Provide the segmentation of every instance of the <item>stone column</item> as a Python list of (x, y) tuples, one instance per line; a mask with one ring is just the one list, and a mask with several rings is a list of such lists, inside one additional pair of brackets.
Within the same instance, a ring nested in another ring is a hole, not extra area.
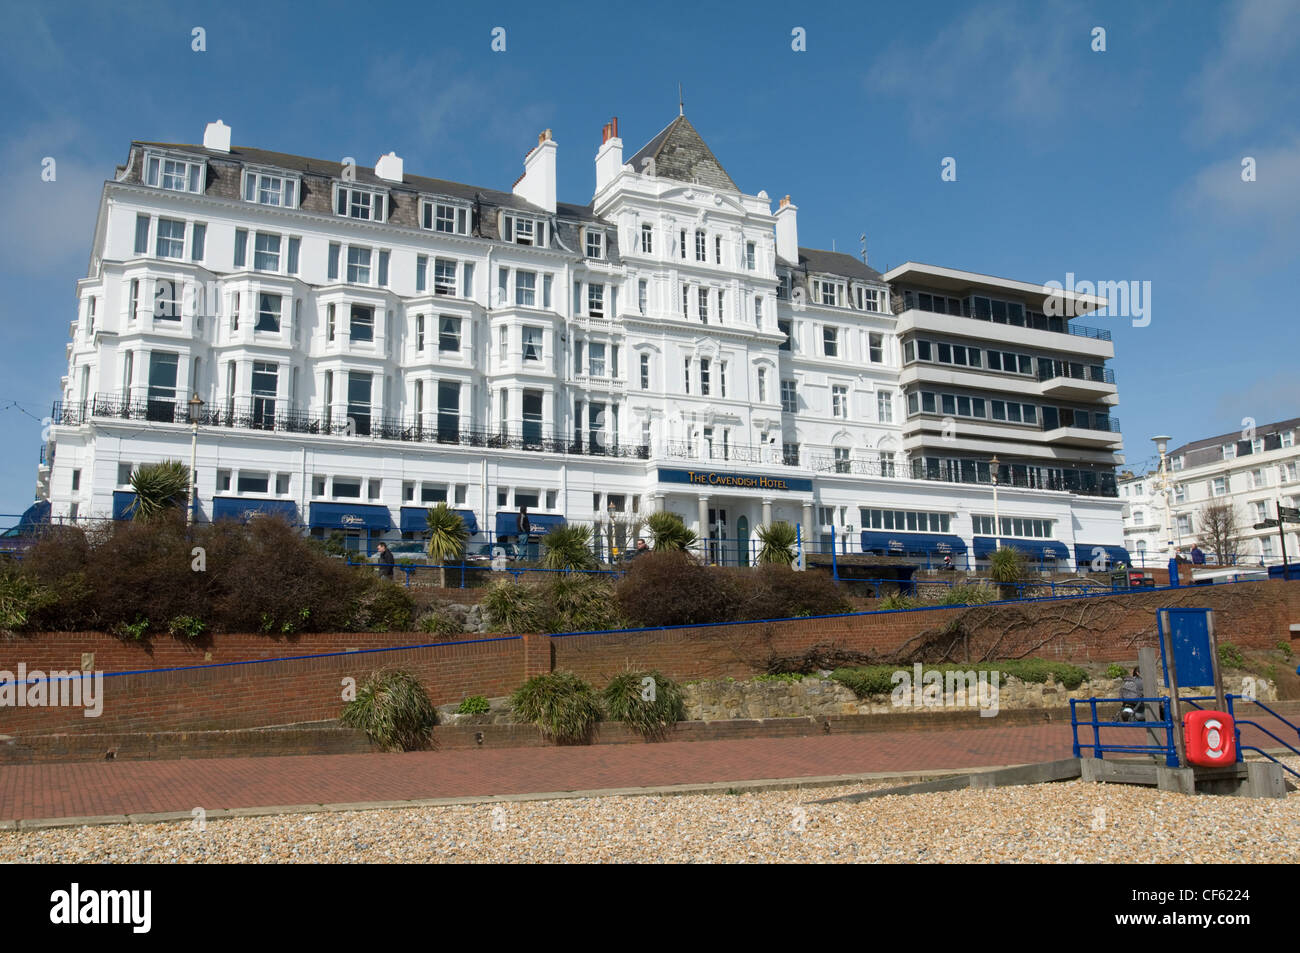
[(762, 524), (765, 526), (770, 526), (772, 521), (772, 499), (762, 499)]

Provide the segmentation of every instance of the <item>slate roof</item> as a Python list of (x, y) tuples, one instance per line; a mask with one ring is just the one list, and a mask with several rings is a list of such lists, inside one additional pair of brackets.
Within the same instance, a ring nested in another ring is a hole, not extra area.
[(686, 117), (680, 114), (628, 161), (637, 173), (644, 171), (643, 158), (653, 158), (656, 176), (708, 187), (740, 192), (738, 187)]
[[(548, 214), (542, 209), (510, 192), (446, 180), (403, 173), (403, 182), (397, 183), (382, 179), (375, 175), (373, 168), (357, 165), (355, 179), (359, 184), (446, 196), (469, 201), (482, 201), (494, 206)], [(338, 162), (234, 145), (228, 153), (209, 149), (201, 145), (137, 141), (135, 145), (171, 149), (201, 155), (217, 161), (233, 161), (337, 179), (342, 175), (342, 164)], [(591, 202), (585, 205), (557, 202), (556, 216), (587, 221), (602, 221), (592, 213)]]
[[(1199, 466), (1220, 459), (1221, 447), (1226, 444), (1240, 445), (1242, 441), (1241, 430), (1190, 442), (1168, 452), (1168, 456), (1186, 455), (1185, 467)], [(1256, 426), (1255, 435), (1256, 439), (1263, 439), (1272, 435), (1300, 428), (1300, 418), (1293, 418), (1279, 422)], [(1207, 455), (1205, 451), (1213, 451), (1213, 455)]]
[(881, 273), (870, 267), (853, 255), (826, 250), (801, 247), (798, 250), (800, 260), (797, 264), (780, 259), (781, 263), (790, 268), (796, 268), (808, 274), (829, 274), (843, 277), (884, 282)]

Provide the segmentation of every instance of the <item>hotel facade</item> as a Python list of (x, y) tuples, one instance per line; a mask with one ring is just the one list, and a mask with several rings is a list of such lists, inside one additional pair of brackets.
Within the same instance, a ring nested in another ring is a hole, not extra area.
[[(1166, 541), (1186, 558), (1194, 544), (1204, 551), (1210, 562), (1232, 563), (1232, 552), (1224, 559), (1215, 549), (1204, 518), (1207, 507), (1229, 507), (1239, 542), (1235, 562), (1239, 565), (1279, 565), (1282, 561), (1282, 538), (1278, 527), (1255, 527), (1278, 516), (1278, 506), (1293, 508), (1300, 506), (1300, 448), (1297, 444), (1300, 417), (1188, 442), (1167, 452), (1167, 493), (1157, 471), (1142, 475), (1122, 474), (1119, 483), (1123, 505), (1125, 545), (1139, 564), (1164, 565), (1168, 558)], [(1284, 526), (1286, 554), (1291, 564), (1300, 559), (1300, 524), (1288, 523)]]
[(615, 119), (601, 131), (592, 201), (579, 206), (556, 199), (557, 142), (543, 131), (510, 192), (410, 175), (392, 152), (369, 168), (231, 145), (230, 127), (210, 123), (199, 146), (137, 142), (105, 187), (67, 350), (68, 365), (37, 481), (55, 519), (122, 516), (131, 505), (130, 472), (142, 463), (191, 458), (190, 399), (198, 396), (197, 520), (279, 510), (320, 536), (339, 530), (365, 550), (379, 540), (420, 539), (427, 507), (443, 500), (464, 514), (478, 541), (513, 536), (523, 507), (537, 530), (558, 522), (630, 521), (659, 509), (679, 513), (720, 562), (751, 561), (756, 527), (779, 519), (799, 524), (805, 542), (847, 553), (872, 552), (972, 563), (1008, 540), (1055, 568), (1126, 555), (1114, 467), (1122, 461), (1110, 335), (1072, 320), (1106, 302), (1034, 284), (910, 262), (882, 274), (854, 256), (799, 246), (796, 204), (742, 191), (683, 115), (627, 157)]

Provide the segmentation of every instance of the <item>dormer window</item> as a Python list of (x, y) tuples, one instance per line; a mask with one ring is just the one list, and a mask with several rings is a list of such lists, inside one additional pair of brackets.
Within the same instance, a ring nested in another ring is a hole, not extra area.
[(295, 208), (297, 203), (297, 181), (290, 177), (245, 170), (243, 182), (243, 197), (245, 201), (272, 206)]
[(843, 305), (844, 297), (844, 286), (839, 283), (821, 279), (813, 279), (813, 301), (818, 304), (839, 307)]
[(523, 245), (544, 247), (546, 243), (545, 238), (545, 223), (537, 219), (508, 213), (502, 215), (502, 237), (507, 242)]
[(588, 229), (586, 232), (586, 257), (594, 259), (604, 259), (604, 234), (598, 230)]
[(469, 230), (469, 208), (445, 203), (426, 201), (422, 207), (422, 224), (424, 228), (447, 234), (467, 235)]
[(203, 190), (203, 172), (205, 165), (202, 161), (191, 161), (152, 154), (147, 156), (145, 167), (145, 181), (147, 185), (169, 190), (201, 194)]
[(371, 220), (381, 222), (385, 221), (385, 194), (349, 185), (339, 184), (336, 188), (335, 206), (336, 214), (362, 220)]

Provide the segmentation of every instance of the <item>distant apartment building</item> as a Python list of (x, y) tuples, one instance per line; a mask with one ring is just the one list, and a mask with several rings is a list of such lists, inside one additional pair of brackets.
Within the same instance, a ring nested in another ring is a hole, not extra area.
[[(1238, 562), (1273, 564), (1281, 562), (1281, 544), (1278, 528), (1254, 529), (1255, 524), (1277, 517), (1277, 503), (1290, 508), (1300, 505), (1300, 453), (1296, 438), (1300, 417), (1257, 427), (1245, 440), (1239, 431), (1190, 442), (1168, 452), (1167, 462), (1170, 487), (1170, 537), (1175, 548), (1185, 555), (1195, 543), (1214, 560), (1221, 560), (1203, 526), (1203, 511), (1207, 505), (1227, 505), (1232, 509), (1240, 541), (1236, 556)], [(1166, 558), (1164, 533), (1165, 503), (1158, 472), (1139, 475), (1124, 475), (1119, 482), (1126, 546), (1135, 557), (1158, 562)], [(1285, 525), (1287, 556), (1293, 561), (1300, 557), (1300, 524)]]

